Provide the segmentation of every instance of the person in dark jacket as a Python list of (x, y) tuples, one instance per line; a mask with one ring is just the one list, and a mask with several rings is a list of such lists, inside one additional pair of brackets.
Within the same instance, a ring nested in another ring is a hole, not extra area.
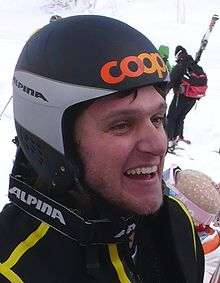
[(155, 282), (202, 283), (204, 271), (204, 254), (191, 217), (183, 205), (176, 199), (163, 195), (162, 177), (163, 165), (167, 147), (167, 139), (163, 124), (166, 108), (164, 97), (169, 78), (165, 65), (151, 41), (139, 32), (121, 21), (101, 16), (87, 15), (64, 18), (44, 27), (26, 43), (16, 64), (13, 82), (14, 116), (17, 134), (17, 152), (9, 183), (9, 204), (5, 206), (0, 215), (0, 282), (62, 283), (122, 283)]
[(177, 63), (172, 69), (170, 75), (170, 89), (173, 89), (174, 95), (172, 100), (170, 104), (167, 116), (167, 133), (169, 141), (169, 147), (172, 148), (176, 144), (178, 140), (185, 140), (183, 135), (184, 123), (186, 116), (196, 103), (197, 99), (185, 96), (184, 93), (185, 90), (182, 84), (183, 78), (187, 71), (187, 68), (190, 68), (190, 65), (194, 63), (192, 56), (188, 54), (185, 48), (181, 46), (177, 46), (175, 50), (176, 61)]

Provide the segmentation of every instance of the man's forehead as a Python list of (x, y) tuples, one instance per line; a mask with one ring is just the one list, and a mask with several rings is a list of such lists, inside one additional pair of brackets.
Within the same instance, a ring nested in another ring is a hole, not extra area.
[(99, 104), (99, 105), (103, 104), (107, 104), (109, 102), (116, 105), (120, 103), (121, 101), (122, 105), (124, 101), (133, 102), (135, 99), (136, 101), (137, 96), (139, 97), (143, 96), (144, 100), (150, 104), (151, 104), (151, 99), (152, 99), (151, 95), (157, 96), (161, 97), (160, 91), (159, 93), (156, 87), (155, 89), (154, 86), (146, 86), (138, 89), (124, 91), (124, 92), (113, 93), (106, 96), (100, 98), (95, 101), (95, 104)]
[(152, 111), (166, 111), (166, 102), (156, 90), (150, 93), (142, 92), (134, 92), (127, 96), (121, 97), (115, 94), (108, 96), (96, 101), (95, 103), (91, 105), (91, 111), (97, 115), (101, 114), (99, 115), (105, 116), (110, 118), (119, 115), (134, 115), (142, 112), (144, 113), (147, 111), (151, 112)]
[(133, 106), (135, 107), (121, 108), (111, 108), (107, 109), (110, 111), (105, 112), (106, 116), (109, 118), (117, 116), (131, 116), (138, 115), (142, 113), (144, 114), (149, 111), (150, 113), (150, 110), (159, 112), (160, 111), (165, 111), (166, 109), (166, 103), (164, 102), (162, 102), (158, 104), (151, 107), (146, 108), (143, 104), (142, 106), (144, 107), (139, 107)]

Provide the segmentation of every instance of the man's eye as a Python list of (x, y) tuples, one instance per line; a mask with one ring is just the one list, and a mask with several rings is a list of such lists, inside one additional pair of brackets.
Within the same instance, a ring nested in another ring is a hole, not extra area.
[(152, 121), (152, 123), (156, 126), (154, 127), (159, 127), (159, 126), (164, 124), (165, 116), (157, 116), (153, 118)]
[(119, 123), (112, 126), (111, 125), (111, 129), (110, 127), (111, 131), (118, 133), (123, 133), (127, 132), (130, 128), (131, 127), (130, 123), (124, 122), (123, 123)]

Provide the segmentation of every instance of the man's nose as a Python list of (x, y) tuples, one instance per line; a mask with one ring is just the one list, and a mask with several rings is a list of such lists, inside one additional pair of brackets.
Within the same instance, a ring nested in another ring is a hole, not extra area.
[(165, 132), (165, 130), (161, 128), (156, 128), (151, 122), (146, 124), (145, 125), (145, 126), (138, 130), (137, 141), (136, 146), (138, 151), (142, 153), (150, 153), (156, 155), (161, 155), (165, 154), (167, 147), (167, 138)]

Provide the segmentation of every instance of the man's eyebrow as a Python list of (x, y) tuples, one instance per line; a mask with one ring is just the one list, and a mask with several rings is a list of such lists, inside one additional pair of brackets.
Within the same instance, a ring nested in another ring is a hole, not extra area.
[[(126, 109), (122, 110), (114, 110), (102, 119), (100, 120), (103, 121), (107, 121), (112, 119), (115, 118), (127, 117), (137, 115), (137, 116), (141, 115), (142, 110), (141, 112), (139, 109)], [(167, 106), (166, 102), (161, 102), (155, 110), (155, 112), (166, 111), (167, 107)]]
[(127, 117), (139, 114), (140, 116), (140, 111), (135, 109), (128, 109), (130, 110), (124, 109), (126, 110), (114, 110), (102, 119), (100, 120), (107, 121), (105, 120), (110, 120), (114, 118), (126, 117), (127, 115)]

